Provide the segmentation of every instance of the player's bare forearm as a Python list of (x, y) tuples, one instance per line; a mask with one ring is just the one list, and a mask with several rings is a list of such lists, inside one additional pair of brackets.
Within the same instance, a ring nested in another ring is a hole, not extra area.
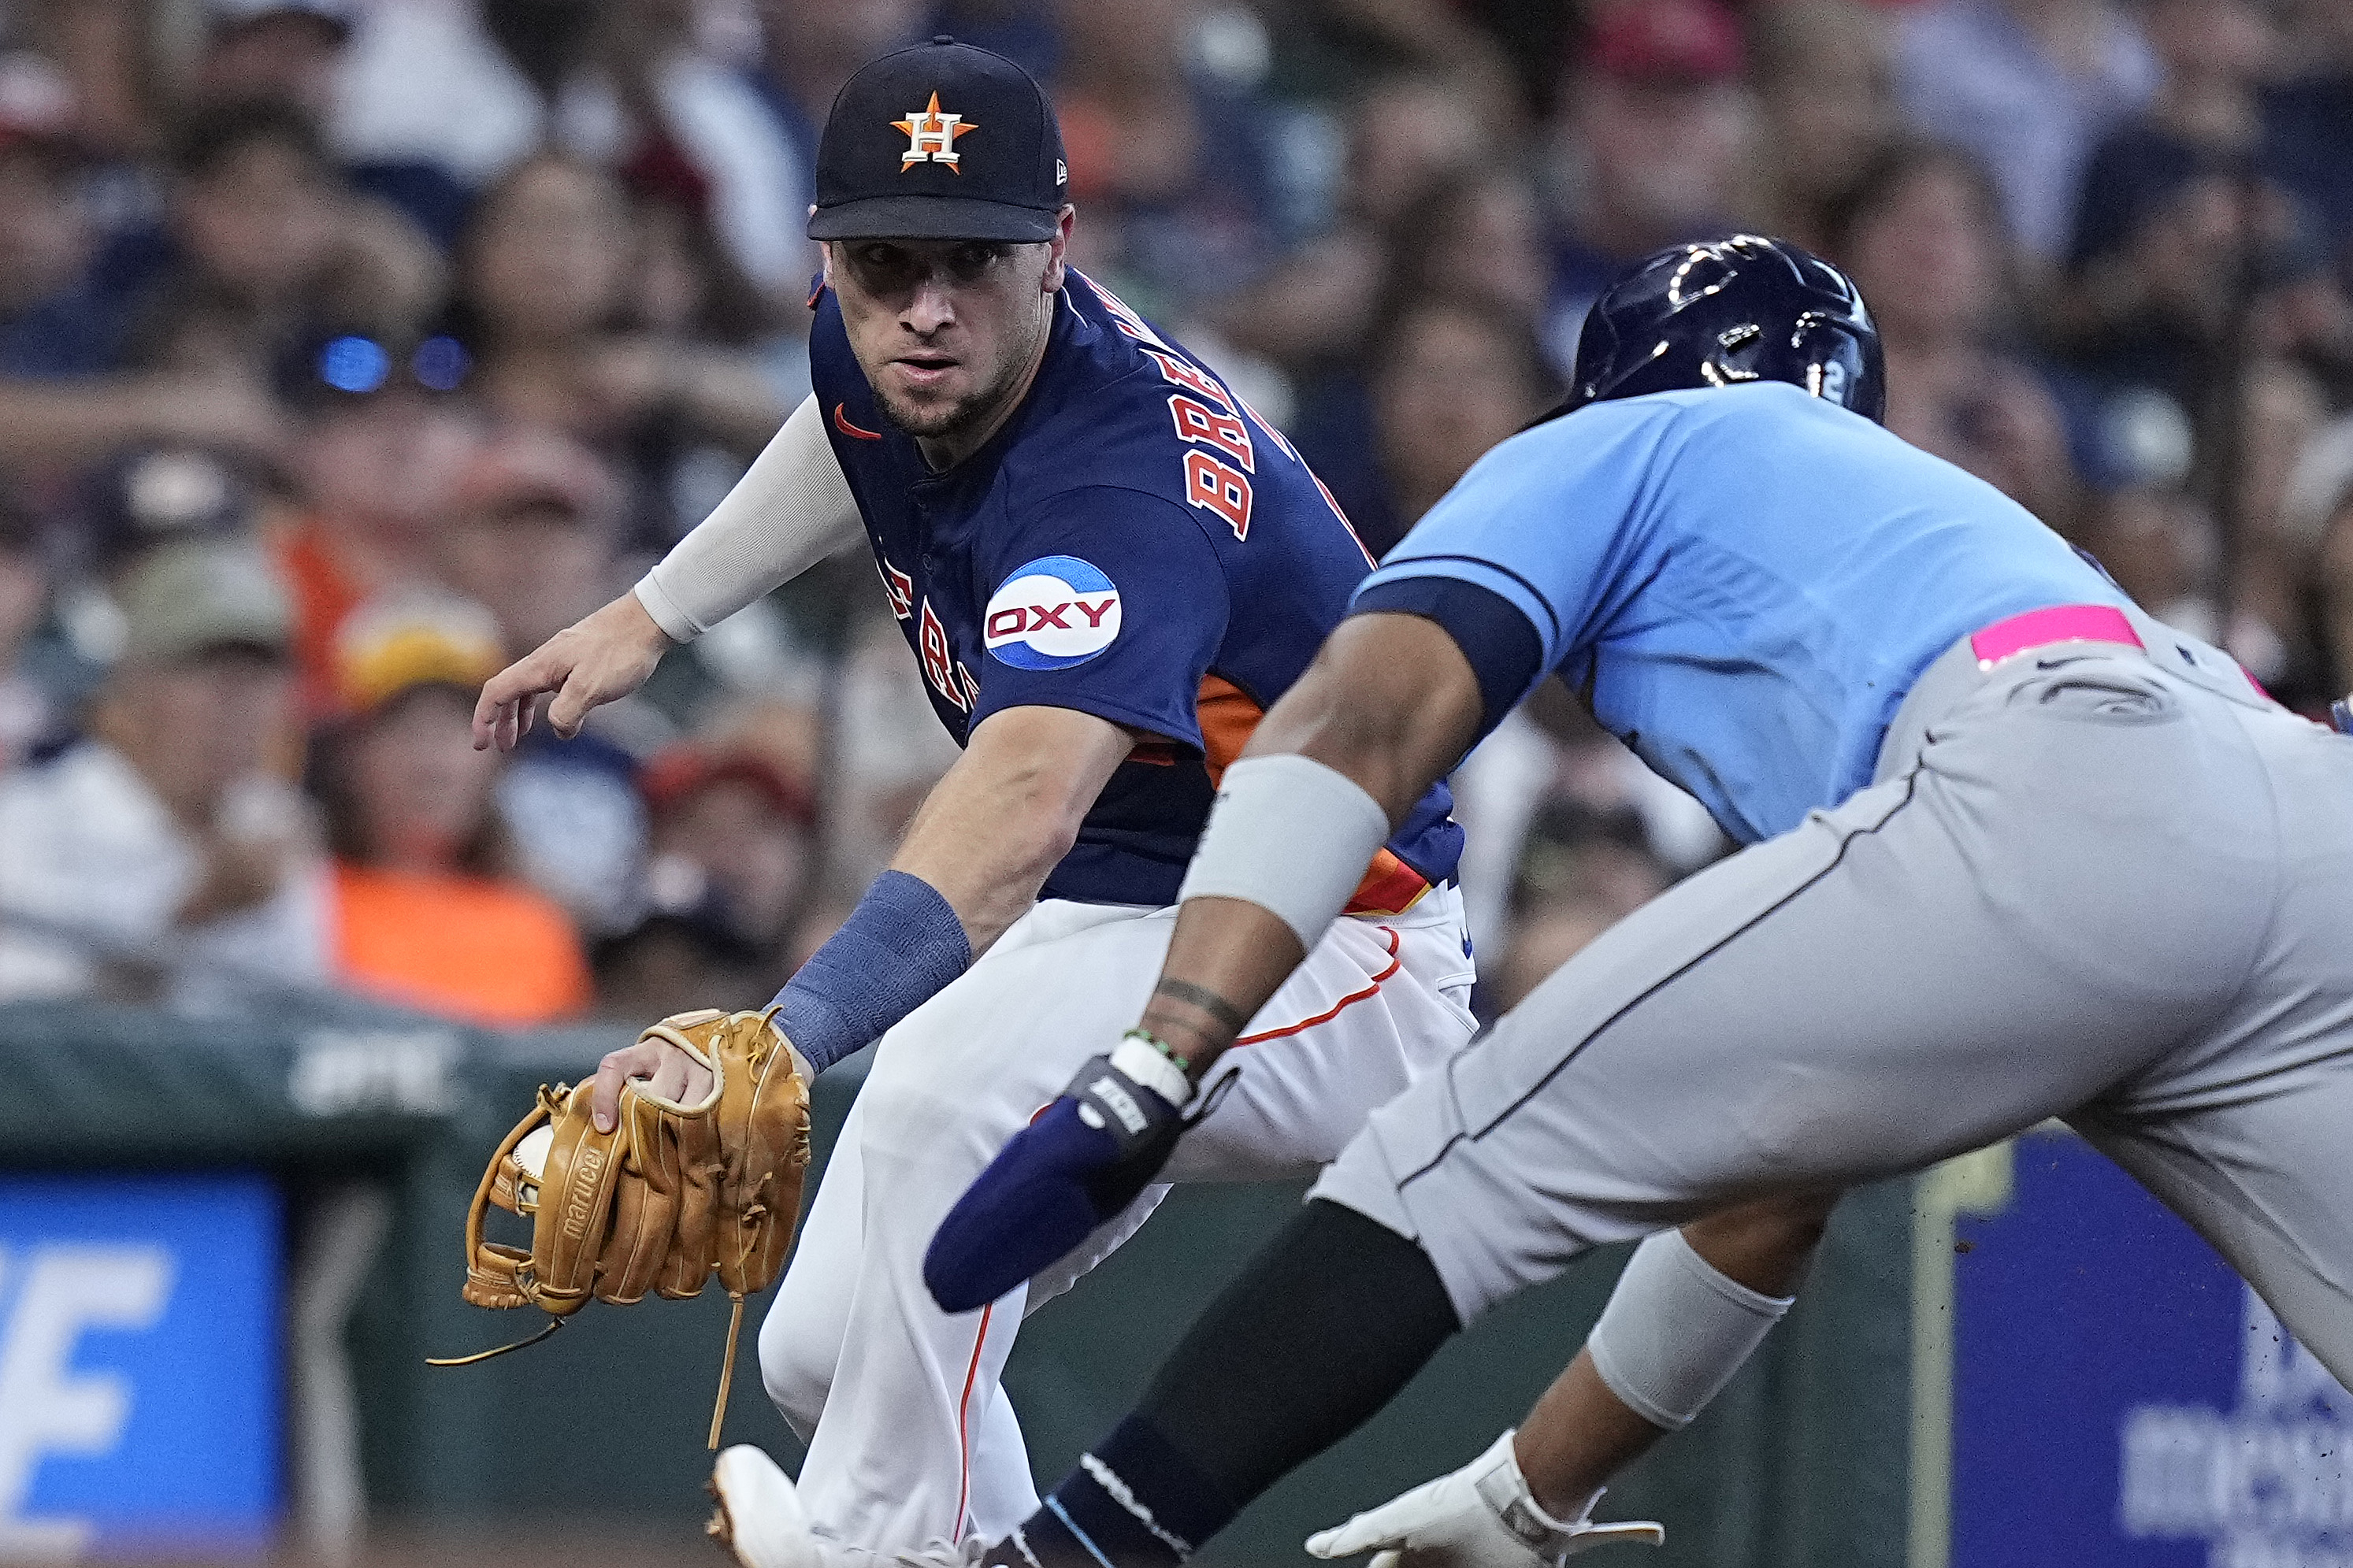
[(1072, 710), (1040, 706), (1008, 708), (990, 716), (976, 730), (962, 757), (925, 798), (891, 866), (935, 888), (958, 916), (976, 958), (1033, 904), (1045, 878), (1072, 846), (1082, 821), (1135, 742), (1127, 731), (1103, 719)]
[[(1352, 616), (1334, 630), (1309, 669), (1261, 721), (1243, 755), (1301, 754), (1345, 774), (1371, 795), (1395, 827), (1474, 740), (1483, 708), (1477, 679), (1461, 649), (1437, 623), (1414, 616), (1383, 613)], [(1251, 902), (1229, 898), (1199, 898), (1184, 904), (1161, 978), (1145, 1012), (1142, 1026), (1173, 1047), (1198, 1080), (1305, 956), (1297, 936), (1279, 916)]]

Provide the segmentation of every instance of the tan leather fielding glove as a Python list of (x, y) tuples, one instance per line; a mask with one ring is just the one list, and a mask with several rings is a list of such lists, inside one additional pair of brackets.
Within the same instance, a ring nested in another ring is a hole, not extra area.
[[(634, 1304), (649, 1289), (670, 1300), (695, 1297), (713, 1271), (734, 1302), (720, 1399), (723, 1410), (744, 1299), (767, 1288), (783, 1266), (796, 1229), (808, 1153), (808, 1072), (774, 1022), (774, 1006), (761, 1012), (701, 1011), (673, 1016), (640, 1034), (688, 1052), (712, 1075), (709, 1092), (691, 1105), (659, 1098), (640, 1079), (625, 1082), (614, 1130), (598, 1132), (590, 1115), (591, 1085), (542, 1087), (535, 1108), (501, 1141), (479, 1185), (466, 1223), (464, 1300), (488, 1308), (539, 1307), (554, 1320), (540, 1338), (592, 1299)], [(492, 1204), (533, 1220), (530, 1251), (484, 1239), (484, 1220)], [(466, 1364), (495, 1352), (435, 1363)]]

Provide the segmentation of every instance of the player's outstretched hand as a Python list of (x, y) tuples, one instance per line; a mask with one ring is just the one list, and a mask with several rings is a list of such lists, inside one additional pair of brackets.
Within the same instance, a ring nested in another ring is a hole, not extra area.
[(647, 613), (633, 592), (628, 592), (557, 635), (484, 683), (473, 718), (474, 749), (511, 750), (530, 729), (534, 703), (543, 693), (555, 693), (546, 717), (553, 731), (565, 739), (575, 737), (590, 710), (636, 691), (652, 673), (663, 654), (674, 645)]
[(994, 1301), (1080, 1245), (1097, 1226), (1126, 1207), (1157, 1174), (1187, 1123), (1179, 1111), (1192, 1087), (1176, 1064), (1137, 1036), (1130, 1036), (1110, 1056), (1092, 1058), (1060, 1096), (1007, 1144), (949, 1212), (926, 1250), (924, 1283), (939, 1306), (949, 1313), (973, 1310)]
[(1513, 1432), (1507, 1430), (1489, 1449), (1469, 1464), (1308, 1539), (1305, 1549), (1318, 1558), (1337, 1559), (1374, 1552), (1371, 1568), (1546, 1568), (1599, 1545), (1628, 1542), (1657, 1546), (1664, 1541), (1663, 1527), (1649, 1521), (1563, 1523), (1547, 1515), (1534, 1500), (1513, 1453)]

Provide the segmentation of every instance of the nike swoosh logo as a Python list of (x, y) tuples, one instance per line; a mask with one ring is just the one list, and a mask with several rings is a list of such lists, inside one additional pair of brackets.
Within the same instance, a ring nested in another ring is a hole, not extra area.
[(879, 441), (883, 437), (880, 432), (868, 430), (859, 426), (849, 420), (846, 415), (846, 404), (838, 402), (833, 416), (836, 427), (845, 435), (860, 439)]

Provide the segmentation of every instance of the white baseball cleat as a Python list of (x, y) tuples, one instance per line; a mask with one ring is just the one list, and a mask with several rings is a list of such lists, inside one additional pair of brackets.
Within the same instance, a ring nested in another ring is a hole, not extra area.
[(985, 1553), (986, 1542), (971, 1536), (956, 1547), (936, 1540), (922, 1549), (884, 1553), (839, 1542), (816, 1533), (798, 1498), (796, 1484), (763, 1450), (753, 1445), (735, 1445), (719, 1454), (707, 1489), (718, 1504), (705, 1531), (744, 1568), (969, 1568)]
[(761, 1449), (753, 1445), (734, 1445), (719, 1454), (708, 1489), (718, 1505), (705, 1531), (744, 1568), (840, 1568), (811, 1530), (792, 1479)]

